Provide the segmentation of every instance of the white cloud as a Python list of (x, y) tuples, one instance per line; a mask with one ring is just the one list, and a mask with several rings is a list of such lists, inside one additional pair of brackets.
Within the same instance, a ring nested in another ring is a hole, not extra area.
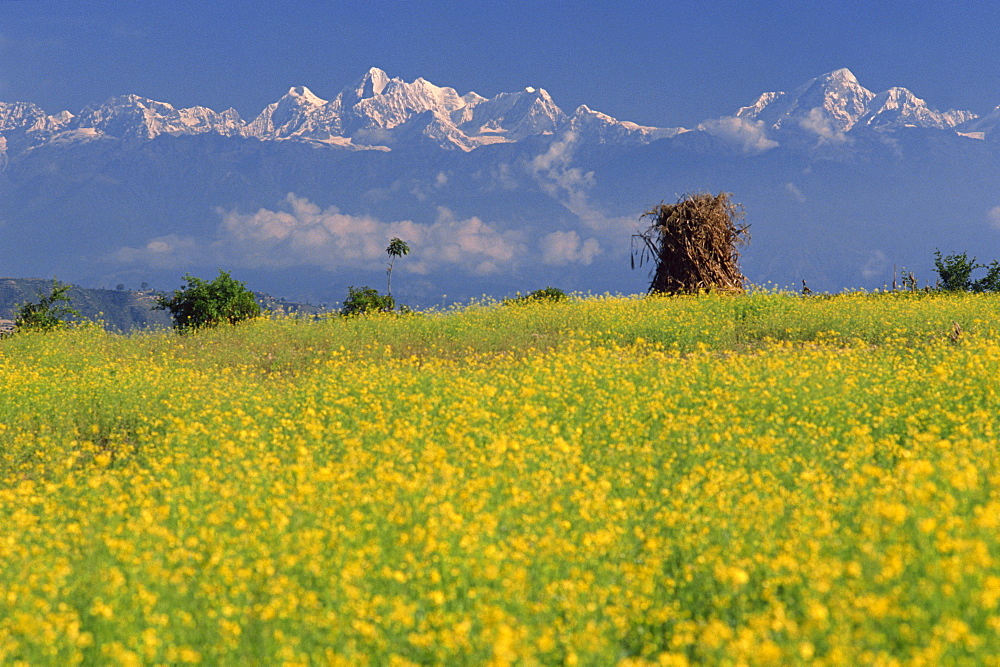
[(763, 121), (754, 121), (731, 116), (726, 116), (720, 118), (703, 121), (699, 126), (700, 129), (717, 138), (733, 146), (745, 154), (756, 154), (778, 147), (779, 143), (767, 137)]
[(861, 274), (865, 280), (869, 280), (885, 275), (888, 267), (888, 258), (886, 254), (880, 250), (875, 250), (867, 254), (864, 265), (861, 268)]
[[(444, 188), (449, 183), (449, 177), (445, 172), (439, 171), (432, 181), (413, 181), (408, 191), (413, 196), (419, 201), (425, 201), (434, 194), (434, 191)], [(392, 188), (395, 189), (401, 185), (399, 181), (393, 184)]]
[(784, 189), (795, 199), (799, 202), (802, 203), (806, 202), (806, 197), (802, 192), (793, 182), (788, 182), (784, 184)]
[(635, 218), (609, 217), (591, 203), (588, 192), (595, 185), (596, 181), (593, 173), (571, 165), (579, 135), (572, 131), (568, 131), (551, 144), (545, 152), (534, 157), (527, 166), (530, 174), (544, 191), (558, 201), (579, 218), (582, 224), (589, 229), (604, 235), (621, 237), (630, 234), (635, 229)]
[(589, 265), (596, 255), (600, 254), (601, 248), (599, 242), (592, 238), (582, 241), (577, 231), (555, 231), (542, 238), (540, 245), (543, 255), (542, 261), (547, 264), (562, 265), (573, 263), (579, 263), (583, 265)]
[(813, 107), (806, 117), (802, 118), (799, 122), (800, 127), (808, 131), (815, 133), (819, 138), (821, 143), (829, 143), (840, 144), (847, 141), (847, 136), (835, 126), (833, 121), (824, 111), (821, 107)]
[(570, 165), (578, 136), (575, 132), (568, 131), (559, 139), (551, 144), (545, 152), (534, 157), (530, 164), (530, 168), (536, 179), (546, 192), (563, 201), (569, 209), (574, 212), (581, 208), (586, 208), (586, 190), (594, 185), (594, 174)]
[(415, 239), (420, 237), (426, 249), (417, 259), (427, 265), (427, 271), (434, 267), (446, 265), (456, 265), (464, 267), (479, 275), (494, 273), (518, 263), (527, 252), (522, 233), (513, 231), (501, 232), (474, 216), (466, 219), (457, 219), (449, 209), (439, 206), (437, 220), (430, 226), (419, 226), (413, 230)]
[(212, 260), (214, 255), (211, 249), (190, 236), (183, 237), (173, 234), (152, 239), (144, 246), (140, 248), (121, 248), (111, 256), (115, 261), (125, 264), (141, 264), (156, 269), (172, 269)]
[(395, 138), (390, 130), (391, 129), (374, 128), (372, 129), (364, 129), (355, 131), (351, 137), (352, 141), (356, 144), (371, 146), (388, 146), (392, 144)]
[(991, 227), (995, 229), (1000, 230), (1000, 206), (995, 206), (988, 211), (987, 215), (987, 219)]
[(459, 268), (478, 275), (490, 274), (517, 265), (527, 252), (523, 232), (500, 230), (476, 217), (459, 219), (448, 209), (440, 207), (434, 223), (422, 224), (408, 220), (384, 222), (370, 216), (356, 216), (343, 213), (333, 206), (324, 209), (291, 193), (285, 198), (283, 210), (261, 209), (254, 213), (219, 210), (222, 219), (214, 238), (205, 240), (174, 235), (154, 238), (141, 248), (121, 248), (113, 258), (122, 263), (142, 263), (159, 268), (175, 268), (200, 264), (215, 263), (250, 268), (280, 268), (303, 265), (317, 266), (329, 270), (348, 268), (377, 268), (386, 261), (385, 248), (390, 237), (400, 237), (409, 243), (412, 253), (398, 269), (418, 273), (427, 273), (442, 268)]

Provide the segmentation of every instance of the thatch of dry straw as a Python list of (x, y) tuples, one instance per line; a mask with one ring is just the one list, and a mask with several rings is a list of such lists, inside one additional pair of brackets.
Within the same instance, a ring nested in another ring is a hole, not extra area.
[(683, 196), (674, 204), (661, 204), (646, 212), (640, 219), (652, 218), (649, 228), (633, 237), (633, 269), (635, 264), (635, 242), (639, 243), (639, 265), (648, 259), (655, 261), (649, 293), (688, 293), (704, 290), (743, 291), (745, 279), (739, 267), (739, 247), (749, 241), (749, 225), (743, 224), (744, 211), (742, 205), (731, 202), (731, 193), (722, 192), (717, 195), (698, 193)]

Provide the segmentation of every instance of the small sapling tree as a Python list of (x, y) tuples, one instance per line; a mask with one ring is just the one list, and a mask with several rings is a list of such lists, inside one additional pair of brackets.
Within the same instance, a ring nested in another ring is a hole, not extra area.
[(407, 243), (397, 237), (393, 237), (385, 251), (391, 259), (387, 269), (387, 294), (391, 300), (391, 276), (395, 259), (402, 256), (409, 254), (410, 249)]
[(162, 295), (157, 300), (156, 310), (168, 310), (173, 318), (175, 330), (186, 331), (215, 326), (224, 323), (234, 324), (241, 321), (261, 316), (261, 310), (252, 293), (246, 288), (244, 283), (233, 279), (228, 272), (220, 270), (219, 276), (212, 281), (208, 281), (189, 275), (183, 276), (186, 284), (181, 290), (175, 290), (172, 296)]
[(38, 302), (25, 303), (19, 306), (16, 313), (14, 323), (15, 331), (48, 331), (65, 326), (67, 317), (80, 317), (81, 313), (69, 306), (70, 298), (67, 293), (71, 286), (53, 280), (53, 286), (49, 294), (40, 298)]

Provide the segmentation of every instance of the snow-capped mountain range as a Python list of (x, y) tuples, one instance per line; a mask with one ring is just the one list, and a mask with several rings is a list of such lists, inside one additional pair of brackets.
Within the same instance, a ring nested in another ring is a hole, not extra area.
[[(489, 144), (516, 142), (529, 137), (555, 135), (570, 129), (585, 143), (639, 145), (687, 132), (686, 128), (656, 128), (618, 120), (582, 105), (569, 114), (559, 108), (545, 89), (531, 87), (486, 98), (473, 92), (461, 94), (451, 87), (439, 87), (421, 78), (409, 83), (373, 67), (355, 83), (341, 90), (331, 101), (323, 99), (304, 86), (296, 86), (250, 121), (244, 121), (233, 108), (220, 112), (199, 106), (184, 109), (135, 95), (122, 95), (74, 114), (66, 111), (51, 115), (29, 102), (0, 103), (0, 136), (8, 153), (16, 153), (46, 144), (111, 139), (142, 142), (163, 135), (177, 136), (212, 133), (228, 137), (251, 137), (264, 141), (302, 141), (342, 148), (386, 150), (419, 140), (441, 148), (468, 151)], [(936, 111), (907, 89), (895, 87), (876, 94), (862, 86), (848, 69), (841, 69), (810, 80), (791, 93), (765, 92), (752, 104), (738, 109), (732, 117), (759, 125), (766, 135), (780, 141), (780, 134), (792, 132), (813, 134), (820, 138), (839, 137), (857, 127), (886, 132), (906, 127), (945, 129), (976, 138), (984, 138), (1000, 124), (1000, 106), (982, 119), (971, 111)], [(709, 121), (695, 129), (718, 134), (719, 124)]]
[(472, 92), (462, 95), (449, 87), (439, 87), (421, 78), (409, 83), (387, 75), (382, 69), (371, 68), (360, 80), (339, 92), (333, 100), (322, 99), (305, 86), (293, 86), (284, 96), (261, 111), (256, 118), (246, 123), (233, 108), (220, 113), (201, 106), (178, 110), (167, 103), (132, 95), (117, 96), (99, 105), (88, 107), (75, 115), (66, 111), (51, 116), (31, 103), (0, 103), (0, 134), (23, 150), (53, 142), (87, 141), (103, 139), (148, 140), (164, 134), (175, 136), (206, 133), (257, 138), (263, 141), (294, 140), (321, 143), (343, 148), (388, 150), (404, 138), (422, 138), (447, 149), (471, 150), (482, 145), (513, 142), (535, 135), (550, 135), (564, 128), (578, 129), (598, 141), (643, 142), (676, 134), (678, 130), (647, 127), (620, 121), (582, 106), (569, 116), (558, 107), (546, 90), (531, 87), (486, 98)]
[(908, 127), (947, 129), (957, 128), (978, 118), (974, 112), (950, 110), (942, 113), (927, 106), (926, 102), (905, 88), (894, 87), (877, 94), (863, 87), (848, 69), (840, 69), (808, 81), (790, 94), (782, 92), (768, 92), (761, 95), (752, 105), (739, 109), (735, 115), (742, 118), (762, 121), (771, 130), (794, 128), (819, 128), (834, 132), (846, 132), (856, 127), (869, 127), (876, 130), (884, 131)]
[(871, 92), (847, 68), (828, 72), (788, 92), (765, 92), (745, 106), (687, 128), (649, 127), (611, 117), (583, 105), (568, 113), (543, 88), (529, 87), (488, 97), (416, 79), (410, 83), (375, 68), (331, 96), (297, 85), (248, 121), (233, 109), (184, 108), (134, 95), (116, 97), (79, 111), (51, 113), (28, 102), (0, 103), (0, 273), (25, 277), (50, 276), (95, 287), (147, 283), (169, 288), (183, 272), (205, 275), (226, 267), (258, 290), (300, 301), (336, 303), (349, 285), (377, 285), (385, 278), (384, 245), (393, 235), (407, 240), (414, 251), (400, 264), (399, 298), (416, 305), (438, 299), (507, 294), (552, 285), (571, 290), (642, 292), (642, 272), (629, 270), (629, 239), (648, 207), (690, 191), (729, 191), (745, 206), (754, 237), (742, 260), (749, 280), (835, 291), (847, 287), (876, 288), (892, 281), (894, 266), (905, 267), (927, 282), (934, 252), (968, 251), (982, 261), (1000, 260), (1000, 106), (980, 116), (970, 111), (938, 110), (903, 87)]

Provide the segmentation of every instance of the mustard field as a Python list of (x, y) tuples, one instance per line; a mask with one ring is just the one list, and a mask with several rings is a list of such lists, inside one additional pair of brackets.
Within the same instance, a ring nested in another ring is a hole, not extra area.
[(160, 332), (123, 337), (88, 328), (0, 339), (0, 665), (374, 665), (999, 664), (1000, 653), (1000, 297), (979, 295), (846, 295), (827, 299), (761, 292), (742, 297), (594, 298), (525, 306), (482, 305), (414, 316), (261, 321), (188, 335)]

